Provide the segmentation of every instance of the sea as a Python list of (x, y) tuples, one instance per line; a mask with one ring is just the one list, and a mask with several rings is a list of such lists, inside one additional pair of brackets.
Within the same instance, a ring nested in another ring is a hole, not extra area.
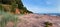
[(60, 16), (60, 13), (33, 13), (35, 14), (46, 15), (56, 16)]

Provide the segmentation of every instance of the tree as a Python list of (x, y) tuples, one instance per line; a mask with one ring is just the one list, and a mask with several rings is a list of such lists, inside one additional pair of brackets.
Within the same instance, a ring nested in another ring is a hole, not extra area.
[(24, 6), (21, 0), (16, 0), (17, 5), (18, 3), (18, 8), (21, 9), (23, 9)]
[(12, 7), (11, 12), (15, 12), (17, 5), (16, 6), (16, 1), (15, 0), (11, 0), (11, 3)]
[(18, 6), (19, 10), (22, 10), (21, 13), (27, 12), (25, 13), (33, 13), (31, 11), (27, 10), (26, 6), (25, 8), (21, 0), (0, 0), (1, 3), (2, 1), (2, 4), (7, 4), (11, 6), (11, 9), (8, 11), (12, 12), (16, 12), (15, 11)]
[(10, 5), (11, 4), (11, 0), (1, 0), (2, 4), (9, 4)]

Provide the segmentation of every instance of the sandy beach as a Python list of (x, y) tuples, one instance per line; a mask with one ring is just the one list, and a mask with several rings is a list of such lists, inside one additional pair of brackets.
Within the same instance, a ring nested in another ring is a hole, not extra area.
[(44, 22), (49, 22), (53, 24), (54, 25), (48, 27), (60, 27), (60, 16), (56, 16), (44, 15), (32, 14), (28, 14), (26, 15), (18, 16), (19, 20), (17, 24), (17, 27), (44, 27), (44, 25), (45, 27)]

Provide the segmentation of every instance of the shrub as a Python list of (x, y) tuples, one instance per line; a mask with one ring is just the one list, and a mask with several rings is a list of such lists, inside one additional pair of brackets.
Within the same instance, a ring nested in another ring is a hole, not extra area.
[(45, 26), (46, 27), (52, 26), (52, 23), (48, 22), (44, 22)]

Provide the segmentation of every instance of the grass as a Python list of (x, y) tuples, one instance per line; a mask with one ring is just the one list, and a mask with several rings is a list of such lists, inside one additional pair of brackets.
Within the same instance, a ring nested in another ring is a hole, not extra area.
[(16, 21), (17, 23), (18, 19), (17, 16), (6, 12), (4, 12), (4, 7), (3, 9), (2, 4), (0, 4), (0, 16), (2, 15), (2, 17), (0, 17), (0, 22), (0, 27), (6, 27), (6, 24), (11, 21), (12, 22), (15, 24), (14, 27), (16, 27)]
[[(2, 11), (2, 14), (0, 11), (0, 15), (4, 15), (3, 16), (1, 19), (0, 23), (0, 27), (5, 27), (8, 22), (11, 21), (15, 23), (16, 25), (16, 23), (18, 19), (15, 15), (12, 15), (8, 13), (6, 13)], [(15, 27), (16, 27), (17, 26), (15, 26)]]

